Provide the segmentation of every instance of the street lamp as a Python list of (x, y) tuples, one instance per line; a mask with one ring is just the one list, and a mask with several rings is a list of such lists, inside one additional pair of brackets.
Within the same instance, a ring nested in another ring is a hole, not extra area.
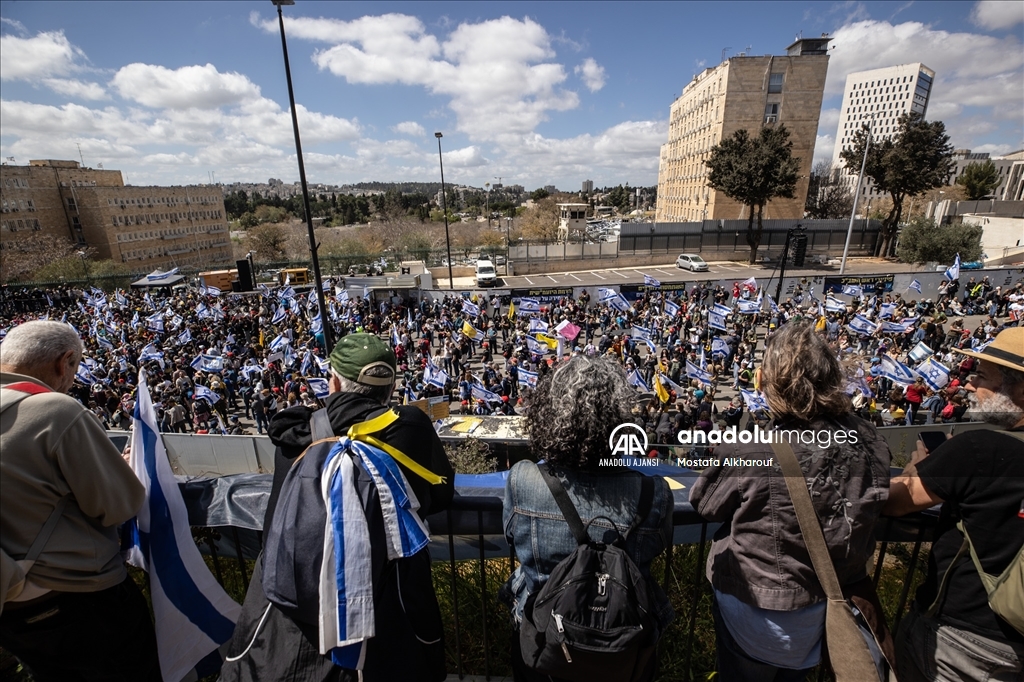
[(450, 289), (454, 289), (452, 269), (452, 260), (450, 246), (449, 227), (447, 214), (446, 193), (443, 172), (443, 159), (441, 149), (441, 139), (443, 136), (441, 132), (435, 132), (435, 136), (438, 140), (439, 158), (442, 187), (442, 206), (444, 217), (448, 263)]
[(874, 115), (872, 113), (868, 127), (867, 138), (862, 163), (855, 188), (855, 194), (851, 211), (851, 216), (844, 248), (839, 274), (843, 275), (846, 267), (848, 252), (851, 240), (858, 200), (861, 192), (861, 186), (871, 142), (873, 129)]
[(89, 281), (89, 273), (88, 266), (86, 258), (86, 253), (83, 249), (76, 252), (80, 258), (82, 262), (83, 268), (83, 278), (87, 281)]
[(332, 348), (331, 328), (328, 320), (326, 302), (323, 291), (316, 239), (312, 222), (311, 209), (302, 153), (298, 123), (288, 56), (282, 10), (282, 5), (294, 5), (294, 0), (270, 0), (277, 8), (288, 91), (302, 192), (315, 285), (324, 344), (325, 354), (329, 354)]

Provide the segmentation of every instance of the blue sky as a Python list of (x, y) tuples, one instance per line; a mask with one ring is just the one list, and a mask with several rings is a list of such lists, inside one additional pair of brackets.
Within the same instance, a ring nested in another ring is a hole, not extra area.
[[(307, 174), (311, 182), (344, 183), (374, 180), (437, 180), (436, 130), (444, 132), (445, 179), (477, 186), (496, 181), (577, 190), (585, 178), (599, 185), (656, 184), (659, 146), (666, 141), (669, 105), (695, 73), (739, 52), (782, 54), (797, 34), (834, 36), (815, 159), (831, 159), (846, 73), (920, 60), (938, 72), (928, 117), (945, 121), (955, 146), (999, 154), (1024, 148), (1024, 2), (530, 3), (324, 3), (300, 0), (284, 12)], [(79, 145), (86, 165), (124, 170), (128, 183), (139, 185), (245, 181), (298, 180), (276, 10), (266, 2), (0, 2), (0, 155), (22, 165), (35, 158), (79, 159)]]

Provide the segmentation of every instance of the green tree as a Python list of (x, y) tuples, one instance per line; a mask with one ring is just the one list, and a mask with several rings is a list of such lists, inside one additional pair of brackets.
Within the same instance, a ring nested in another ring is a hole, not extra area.
[(897, 255), (900, 261), (921, 264), (930, 262), (945, 263), (952, 262), (956, 254), (960, 254), (961, 260), (966, 262), (980, 259), (982, 252), (981, 239), (983, 227), (969, 224), (944, 225), (936, 226), (933, 219), (921, 217), (914, 217), (906, 224), (900, 233)]
[(989, 195), (999, 186), (1000, 180), (997, 168), (991, 160), (987, 160), (983, 163), (970, 163), (956, 180), (956, 184), (965, 188), (967, 199), (973, 201), (982, 199)]
[(530, 198), (535, 201), (539, 201), (548, 197), (550, 193), (542, 188), (538, 188), (530, 194)]
[[(934, 188), (943, 186), (953, 167), (952, 146), (942, 121), (926, 122), (920, 113), (908, 113), (899, 118), (897, 133), (892, 138), (871, 141), (865, 166), (865, 175), (872, 179), (878, 191), (890, 195), (893, 204), (882, 224), (877, 255), (886, 256), (892, 249), (906, 198)], [(853, 145), (840, 154), (847, 168), (860, 168), (868, 144), (869, 128), (866, 123), (854, 136)]]
[(247, 248), (256, 252), (260, 261), (265, 262), (277, 261), (285, 259), (288, 234), (280, 224), (266, 223), (248, 229), (247, 234), (248, 243)]
[(763, 127), (757, 136), (752, 138), (746, 130), (739, 130), (714, 147), (705, 163), (709, 170), (708, 185), (750, 208), (746, 238), (750, 250), (749, 263), (755, 264), (763, 230), (762, 217), (765, 204), (775, 198), (793, 198), (797, 181), (800, 159), (792, 157), (792, 144), (784, 125), (776, 127)]
[(852, 195), (848, 187), (839, 181), (839, 171), (830, 163), (826, 161), (821, 161), (813, 167), (810, 175), (808, 193), (805, 205), (805, 211), (808, 217), (816, 219), (836, 219), (849, 217), (852, 209)]

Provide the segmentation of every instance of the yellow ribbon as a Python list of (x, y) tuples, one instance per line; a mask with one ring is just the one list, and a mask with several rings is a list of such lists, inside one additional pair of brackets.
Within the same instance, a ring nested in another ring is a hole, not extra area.
[(434, 485), (444, 483), (446, 478), (433, 473), (397, 449), (370, 435), (386, 429), (400, 417), (394, 410), (389, 410), (374, 418), (351, 426), (346, 434), (351, 439), (366, 443), (384, 451), (396, 461), (421, 478)]

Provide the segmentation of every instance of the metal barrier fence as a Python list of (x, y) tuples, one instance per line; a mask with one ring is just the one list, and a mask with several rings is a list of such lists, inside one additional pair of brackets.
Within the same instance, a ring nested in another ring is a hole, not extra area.
[[(502, 581), (510, 576), (516, 565), (515, 553), (505, 544), (501, 524), (502, 499), (493, 497), (456, 496), (450, 509), (440, 518), (432, 516), (432, 553), (435, 563), (442, 561), (448, 564), (447, 585), (438, 583), (435, 575), (435, 591), (450, 589), (455, 642), (448, 642), (449, 649), (454, 648), (455, 672), (461, 680), (467, 674), (481, 674), (466, 670), (463, 647), (464, 640), (480, 638), (483, 650), (483, 675), (489, 680), (495, 666), (492, 660), (494, 641), (501, 638), (488, 631), (488, 605), (497, 606), (488, 593), (488, 581), (492, 582), (495, 559), (499, 554), (507, 556), (507, 569), (500, 572)], [(677, 585), (681, 577), (690, 589), (690, 600), (675, 615), (683, 629), (685, 658), (681, 666), (687, 676), (678, 679), (693, 680), (698, 673), (690, 668), (701, 600), (711, 591), (703, 575), (710, 537), (719, 524), (710, 524), (691, 511), (677, 512), (673, 516), (676, 538), (694, 537), (696, 542), (673, 542), (664, 558), (664, 571), (656, 577), (667, 592), (673, 579)], [(882, 575), (883, 567), (894, 543), (909, 544), (909, 560), (899, 581), (901, 587), (890, 626), (894, 634), (907, 608), (915, 572), (925, 559), (924, 546), (931, 538), (937, 519), (934, 511), (896, 519), (883, 518), (876, 529), (877, 553), (871, 576), (876, 587)], [(256, 559), (261, 534), (249, 534), (248, 543), (237, 527), (207, 528), (193, 527), (197, 541), (211, 556), (215, 576), (222, 585), (229, 581), (229, 570), (237, 572), (242, 584), (247, 585), (251, 576), (245, 559)], [(686, 544), (694, 545), (697, 555), (691, 576), (674, 575), (673, 554)], [(470, 632), (460, 618), (460, 600), (479, 604), (481, 609), (478, 632)], [(479, 580), (475, 593), (460, 592), (460, 576), (477, 575)], [(477, 555), (468, 559), (465, 550), (467, 545), (475, 547)], [(216, 534), (230, 538), (229, 547), (217, 542)], [(439, 552), (446, 543), (448, 556), (439, 556)], [(464, 543), (462, 551), (457, 549), (457, 543)], [(819, 671), (819, 679), (824, 679), (825, 672)], [(488, 576), (488, 561), (493, 569)], [(235, 561), (230, 569), (232, 554)], [(497, 564), (506, 566), (500, 559)]]

